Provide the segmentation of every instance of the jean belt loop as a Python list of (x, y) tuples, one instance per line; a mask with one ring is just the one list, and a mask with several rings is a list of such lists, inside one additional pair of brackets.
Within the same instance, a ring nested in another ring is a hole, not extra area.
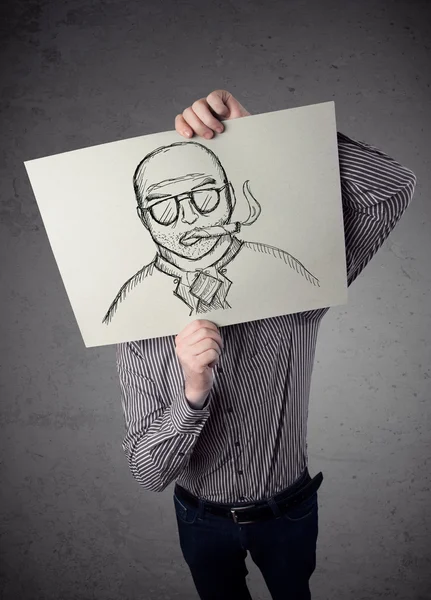
[(267, 501), (267, 502), (274, 514), (276, 518), (280, 517), (282, 514), (282, 513), (278, 505), (272, 496)]
[(202, 520), (204, 515), (204, 506), (205, 502), (204, 501), (202, 498), (199, 498), (199, 502), (198, 509), (197, 518), (200, 520)]
[(305, 467), (304, 471), (302, 473), (300, 478), (301, 484), (304, 483), (308, 483), (312, 479), (309, 473), (308, 468), (309, 467)]

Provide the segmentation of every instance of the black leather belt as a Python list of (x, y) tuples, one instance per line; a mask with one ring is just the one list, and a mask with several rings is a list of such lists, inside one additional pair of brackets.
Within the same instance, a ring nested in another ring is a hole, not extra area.
[[(267, 501), (263, 501), (250, 504), (221, 504), (203, 500), (203, 511), (208, 512), (215, 515), (233, 519), (235, 523), (242, 524), (249, 523), (270, 518), (274, 518), (274, 513)], [(320, 472), (311, 480), (307, 468), (302, 477), (290, 487), (273, 497), (281, 512), (284, 512), (308, 499), (313, 494), (317, 491), (323, 480), (323, 474)], [(176, 483), (175, 490), (175, 494), (179, 500), (183, 500), (191, 505), (196, 509), (199, 505), (200, 499)]]

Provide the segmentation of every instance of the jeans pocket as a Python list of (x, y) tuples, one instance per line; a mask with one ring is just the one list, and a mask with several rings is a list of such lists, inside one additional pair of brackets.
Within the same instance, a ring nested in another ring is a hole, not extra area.
[(176, 513), (178, 520), (185, 524), (193, 524), (196, 520), (198, 513), (198, 508), (190, 506), (189, 504), (184, 501), (179, 499), (175, 493), (174, 495), (174, 504)]
[(308, 498), (298, 505), (297, 505), (286, 510), (283, 514), (283, 518), (291, 522), (297, 522), (302, 521), (310, 517), (317, 512), (318, 506), (318, 495), (316, 491)]

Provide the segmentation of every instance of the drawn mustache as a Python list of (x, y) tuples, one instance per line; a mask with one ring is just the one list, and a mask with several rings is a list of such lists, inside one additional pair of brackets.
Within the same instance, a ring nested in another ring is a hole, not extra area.
[(225, 235), (229, 235), (240, 232), (242, 225), (248, 226), (255, 222), (261, 213), (261, 206), (251, 192), (248, 180), (243, 183), (243, 193), (249, 205), (249, 216), (242, 222), (235, 222), (224, 225), (220, 225), (203, 228), (196, 228), (188, 232), (181, 238), (180, 243), (186, 246), (190, 246), (196, 243), (201, 239), (206, 238), (219, 237)]

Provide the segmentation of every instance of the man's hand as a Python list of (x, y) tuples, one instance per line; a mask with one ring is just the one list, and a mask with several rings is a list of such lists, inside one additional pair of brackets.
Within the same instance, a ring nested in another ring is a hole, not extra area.
[(251, 115), (227, 90), (215, 90), (209, 94), (206, 98), (202, 98), (196, 101), (175, 118), (175, 128), (178, 133), (184, 137), (189, 138), (193, 137), (194, 133), (207, 139), (212, 139), (214, 132), (221, 133), (225, 130), (219, 119), (229, 120)]
[(176, 352), (185, 376), (185, 395), (190, 404), (195, 408), (202, 407), (213, 385), (213, 367), (218, 363), (223, 343), (217, 327), (211, 322), (204, 320), (196, 320), (188, 325), (185, 329), (176, 336)]

